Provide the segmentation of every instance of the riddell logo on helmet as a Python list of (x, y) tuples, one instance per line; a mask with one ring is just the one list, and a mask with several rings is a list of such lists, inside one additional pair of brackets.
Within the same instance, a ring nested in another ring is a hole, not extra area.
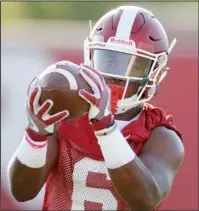
[(110, 37), (112, 38), (109, 38), (108, 42), (113, 43), (125, 45), (132, 46), (134, 46), (134, 42), (130, 40), (119, 39), (114, 37)]

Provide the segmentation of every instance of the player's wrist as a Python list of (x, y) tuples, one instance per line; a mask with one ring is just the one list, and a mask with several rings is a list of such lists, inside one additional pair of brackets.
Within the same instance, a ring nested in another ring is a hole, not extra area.
[(39, 134), (33, 130), (29, 128), (26, 128), (25, 130), (27, 134), (30, 138), (36, 142), (39, 142), (46, 141), (48, 136), (52, 134), (43, 135)]
[(114, 125), (113, 123), (110, 127), (99, 130), (94, 130), (94, 132), (97, 137), (100, 136), (106, 136), (113, 132), (116, 128), (117, 126), (116, 122), (114, 120)]
[(24, 165), (25, 165), (31, 168), (40, 168), (44, 166), (46, 162), (46, 157), (48, 142), (47, 140), (44, 141), (36, 142), (30, 138), (28, 134), (26, 132), (19, 147), (16, 152), (16, 156), (19, 161)]
[(98, 140), (98, 143), (100, 146), (107, 168), (112, 169), (119, 168), (125, 165), (130, 162), (134, 159), (136, 155), (125, 139), (120, 131), (115, 122), (115, 124), (117, 126), (113, 126), (116, 128), (109, 133), (105, 135), (100, 135), (96, 133), (96, 136)]
[(106, 134), (106, 130), (108, 131), (113, 127), (115, 123), (114, 116), (113, 117), (112, 113), (102, 119), (101, 120), (95, 119), (91, 119), (90, 121), (93, 129), (96, 133), (100, 133), (98, 134), (104, 133), (104, 135)]

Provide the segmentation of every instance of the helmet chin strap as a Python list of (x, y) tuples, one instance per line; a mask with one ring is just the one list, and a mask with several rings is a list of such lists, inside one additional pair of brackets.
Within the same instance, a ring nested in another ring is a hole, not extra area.
[[(137, 100), (138, 94), (135, 94), (130, 97), (130, 98), (118, 100), (115, 114), (121, 114), (126, 112), (131, 109), (136, 107), (141, 104), (140, 102), (134, 103), (131, 102), (135, 102)], [(125, 104), (128, 104), (126, 107)]]
[(130, 97), (125, 99), (121, 99), (117, 101), (117, 104), (115, 114), (121, 114), (126, 112), (133, 108), (137, 107), (138, 106), (144, 102), (146, 102), (150, 100), (154, 95), (156, 91), (156, 87), (150, 87), (148, 90), (148, 98), (146, 99), (141, 100), (137, 99), (139, 98), (139, 93), (138, 95), (139, 91), (143, 88), (141, 86), (138, 90), (138, 92)]

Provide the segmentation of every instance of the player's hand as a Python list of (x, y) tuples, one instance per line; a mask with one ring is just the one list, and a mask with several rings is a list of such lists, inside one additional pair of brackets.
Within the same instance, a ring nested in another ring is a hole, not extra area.
[(85, 100), (90, 104), (90, 109), (88, 114), (89, 118), (94, 130), (97, 131), (105, 129), (111, 127), (114, 123), (114, 118), (111, 111), (111, 100), (110, 102), (111, 96), (111, 92), (105, 81), (103, 77), (99, 72), (94, 69), (83, 64), (81, 64), (80, 67), (80, 73), (87, 83), (91, 86), (93, 93), (89, 93), (88, 91), (84, 90), (83, 89), (79, 90), (79, 96), (83, 98)]
[(43, 140), (45, 137), (54, 133), (54, 129), (55, 123), (58, 123), (69, 115), (69, 111), (65, 110), (55, 114), (51, 115), (48, 113), (54, 104), (52, 100), (47, 100), (41, 105), (40, 106), (39, 101), (41, 93), (41, 88), (38, 86), (31, 91), (29, 93), (27, 97), (27, 101), (26, 105), (28, 121), (28, 126), (26, 130), (28, 134), (32, 137), (33, 136), (38, 140)]

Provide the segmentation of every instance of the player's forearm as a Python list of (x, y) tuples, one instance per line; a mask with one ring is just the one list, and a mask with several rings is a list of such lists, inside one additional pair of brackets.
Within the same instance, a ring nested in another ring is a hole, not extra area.
[(10, 185), (11, 191), (13, 195), (17, 201), (25, 201), (33, 199), (39, 192), (43, 185), (44, 179), (46, 173), (46, 169), (45, 166), (40, 168), (31, 168), (24, 165), (14, 156), (11, 161), (8, 167), (8, 174)]
[(121, 197), (129, 206), (133, 210), (151, 210), (158, 205), (161, 199), (158, 185), (152, 175), (148, 170), (143, 163), (135, 154), (129, 145), (126, 141), (118, 128), (115, 129), (115, 130), (106, 135), (97, 136), (105, 161), (106, 165), (109, 170), (110, 175), (113, 182), (118, 192)]
[(132, 210), (153, 210), (161, 201), (161, 196), (159, 188), (154, 178), (142, 162), (138, 157), (135, 157), (135, 159), (129, 163), (119, 168), (115, 169), (109, 169), (109, 173), (112, 181), (116, 189), (120, 196), (129, 206)]
[(36, 142), (31, 140), (26, 133), (20, 145), (14, 154), (8, 166), (8, 174), (10, 182), (11, 190), (14, 197), (19, 201), (25, 201), (29, 200), (33, 198), (38, 194), (55, 164), (56, 164), (58, 152), (57, 147), (58, 147), (57, 142), (55, 136), (49, 136), (48, 141), (40, 142)]

